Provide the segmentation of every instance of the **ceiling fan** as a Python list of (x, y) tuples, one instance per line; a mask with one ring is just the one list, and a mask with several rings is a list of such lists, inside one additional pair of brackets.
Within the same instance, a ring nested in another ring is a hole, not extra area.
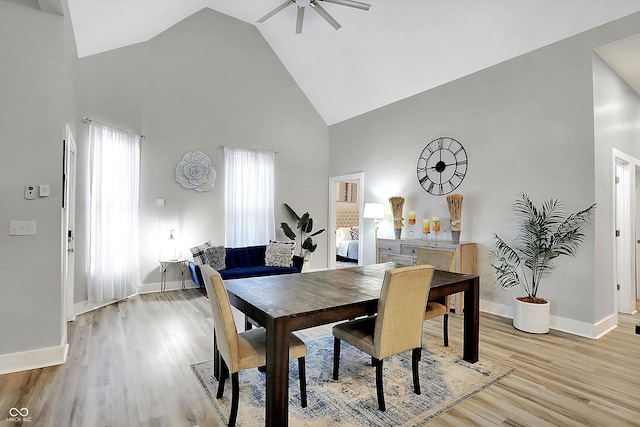
[(331, 25), (337, 30), (342, 26), (318, 3), (323, 2), (332, 3), (364, 10), (369, 10), (371, 5), (369, 4), (353, 0), (288, 0), (283, 3), (268, 13), (257, 21), (258, 23), (262, 23), (287, 7), (294, 4), (298, 5), (297, 7), (296, 34), (301, 34), (305, 9), (308, 6), (314, 10)]

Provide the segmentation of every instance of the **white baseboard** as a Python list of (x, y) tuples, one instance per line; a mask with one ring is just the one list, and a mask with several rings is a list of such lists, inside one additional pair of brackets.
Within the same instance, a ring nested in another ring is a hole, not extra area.
[(120, 299), (116, 299), (108, 301), (96, 303), (93, 303), (89, 301), (84, 301), (74, 304), (74, 318), (78, 315), (82, 314), (104, 307), (122, 300), (127, 298)]
[(595, 324), (595, 339), (599, 339), (605, 335), (610, 332), (618, 326), (618, 314), (613, 314)]
[(66, 360), (69, 346), (67, 342), (60, 346), (27, 351), (23, 352), (6, 354), (0, 355), (0, 375), (29, 370), (64, 364)]
[[(587, 322), (583, 322), (557, 316), (551, 315), (550, 320), (550, 329), (561, 331), (567, 333), (592, 339), (599, 339), (607, 333), (614, 329), (617, 325), (617, 316), (613, 315), (595, 324), (591, 324)], [(513, 318), (513, 307), (504, 304), (488, 301), (480, 300), (480, 311), (511, 319)]]
[(587, 338), (596, 339), (595, 329), (595, 325), (585, 322), (577, 321), (573, 319), (564, 318), (552, 315), (550, 317), (550, 329), (552, 329)]
[[(137, 288), (137, 294), (144, 294), (158, 292), (162, 291), (160, 282), (156, 283), (140, 284)], [(178, 281), (171, 281), (166, 283), (165, 291), (173, 291), (182, 289), (182, 281), (180, 280)], [(198, 287), (193, 281), (189, 280), (185, 280), (185, 289), (194, 289)]]

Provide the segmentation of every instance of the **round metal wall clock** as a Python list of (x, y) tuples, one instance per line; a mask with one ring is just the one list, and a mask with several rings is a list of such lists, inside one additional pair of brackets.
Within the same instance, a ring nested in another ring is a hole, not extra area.
[(456, 140), (450, 137), (443, 136), (435, 139), (428, 144), (422, 151), (418, 158), (417, 165), (417, 177), (420, 184), (428, 193), (435, 195), (444, 195), (452, 192), (460, 185), (466, 175), (468, 164), (467, 154), (463, 146)]

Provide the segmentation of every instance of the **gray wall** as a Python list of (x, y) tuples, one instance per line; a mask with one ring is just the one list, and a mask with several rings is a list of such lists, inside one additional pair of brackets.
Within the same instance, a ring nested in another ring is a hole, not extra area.
[[(62, 141), (64, 137), (63, 106), (63, 70), (64, 34), (62, 17), (38, 11), (26, 6), (0, 1), (0, 354), (16, 353), (28, 350), (60, 346), (62, 338), (61, 281), (61, 243), (60, 238), (61, 204)], [(37, 236), (9, 236), (9, 220), (37, 220)], [(50, 185), (50, 196), (27, 201), (24, 197), (25, 186), (45, 184)]]
[[(141, 282), (155, 286), (161, 279), (158, 263), (159, 250), (173, 228), (177, 231), (182, 253), (190, 258), (189, 248), (209, 240), (216, 244), (224, 244), (224, 175), (222, 146), (276, 150), (276, 224), (289, 220), (282, 203), (289, 203), (302, 213), (308, 209), (320, 225), (326, 222), (327, 201), (325, 195), (328, 170), (328, 128), (255, 27), (209, 9), (203, 9), (148, 42), (84, 58), (78, 60), (77, 107), (79, 114), (145, 135), (142, 146), (140, 217)], [(175, 166), (186, 152), (203, 151), (211, 160), (218, 176), (214, 190), (202, 193), (182, 188), (175, 180)], [(78, 229), (78, 259), (76, 274), (76, 302), (87, 299), (83, 257), (85, 245), (80, 241), (87, 234)], [(312, 260), (316, 268), (326, 265), (326, 236), (319, 236), (320, 246)], [(87, 203), (86, 186), (78, 185), (79, 206)], [(77, 140), (86, 143), (87, 125), (81, 125)], [(169, 280), (178, 280), (177, 271), (169, 271)], [(156, 207), (157, 198), (165, 199), (165, 207)], [(277, 226), (277, 238), (286, 239)], [(86, 154), (88, 148), (84, 145), (78, 150)]]
[[(379, 237), (393, 237), (392, 220), (388, 197), (398, 194), (405, 197), (405, 218), (409, 210), (416, 210), (419, 224), (422, 218), (441, 217), (446, 225), (449, 216), (444, 197), (432, 196), (422, 189), (416, 178), (416, 161), (421, 150), (434, 138), (445, 135), (456, 138), (464, 145), (469, 157), (469, 169), (465, 179), (456, 192), (464, 195), (461, 239), (479, 244), (478, 260), (483, 308), (497, 312), (511, 306), (511, 298), (522, 290), (504, 291), (493, 286), (495, 276), (487, 260), (494, 231), (508, 237), (513, 235), (512, 202), (518, 192), (525, 191), (538, 203), (553, 197), (561, 200), (568, 211), (576, 211), (594, 203), (611, 204), (604, 196), (595, 196), (596, 175), (604, 166), (594, 156), (593, 48), (634, 33), (640, 26), (640, 13), (616, 22), (529, 53), (436, 88), (330, 127), (331, 151), (330, 175), (340, 175), (361, 169), (365, 175), (364, 202), (380, 202), (385, 204), (386, 218), (380, 225)], [(560, 260), (555, 271), (542, 285), (539, 295), (551, 299), (552, 316), (591, 325), (612, 313), (612, 266), (602, 267), (595, 248), (611, 253), (611, 239), (595, 232), (597, 224), (588, 228), (585, 242), (574, 259)], [(365, 222), (365, 263), (374, 262), (374, 244), (371, 220)], [(596, 301), (608, 309), (596, 311)]]
[[(88, 125), (81, 122), (84, 116), (144, 135), (142, 146), (140, 221), (142, 290), (159, 289), (160, 276), (158, 260), (159, 241), (172, 227), (178, 231), (183, 255), (190, 255), (188, 248), (208, 240), (224, 244), (224, 182), (223, 153), (219, 146), (276, 150), (276, 223), (290, 220), (282, 204), (288, 203), (301, 212), (310, 211), (319, 225), (327, 223), (327, 184), (329, 157), (328, 128), (255, 27), (206, 8), (148, 42), (80, 59), (76, 53), (69, 18), (40, 12), (30, 2), (21, 4), (0, 0), (0, 214), (0, 288), (0, 356), (62, 345), (61, 265), (61, 199), (62, 143), (65, 123), (70, 123), (78, 145), (75, 303), (86, 301), (86, 230), (88, 195)], [(183, 188), (175, 181), (175, 167), (185, 153), (198, 150), (208, 154), (219, 176), (214, 189), (203, 194)], [(8, 237), (10, 219), (39, 221), (37, 237)], [(50, 184), (52, 196), (27, 202), (23, 196), (25, 184)], [(315, 239), (319, 245), (312, 262), (313, 269), (327, 266), (326, 234)], [(165, 198), (166, 207), (156, 208), (156, 198)], [(286, 239), (278, 227), (276, 239)], [(178, 272), (171, 272), (170, 280), (178, 280)]]

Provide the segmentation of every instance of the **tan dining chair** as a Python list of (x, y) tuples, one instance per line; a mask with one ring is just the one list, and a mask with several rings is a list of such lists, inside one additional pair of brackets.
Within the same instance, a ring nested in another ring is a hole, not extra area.
[[(425, 248), (420, 248), (417, 257), (416, 265), (432, 265), (436, 269), (446, 271), (455, 272), (455, 251)], [(450, 311), (450, 296), (448, 295), (438, 301), (428, 301), (427, 307), (424, 316), (424, 320), (432, 319), (439, 316), (443, 316), (443, 336), (444, 346), (448, 348), (448, 314)]]
[[(231, 427), (235, 425), (238, 410), (239, 394), (239, 385), (238, 372), (242, 370), (263, 367), (266, 363), (266, 329), (258, 328), (238, 333), (232, 312), (227, 290), (219, 273), (208, 264), (201, 267), (204, 281), (213, 314), (214, 330), (218, 350), (222, 360), (216, 397), (220, 399), (223, 395), (225, 381), (230, 371), (232, 382), (232, 403), (228, 426)], [(294, 334), (290, 334), (289, 359), (298, 359), (301, 402), (302, 407), (307, 407), (305, 363), (305, 357), (308, 351), (305, 343)]]
[(418, 363), (421, 357), (423, 317), (434, 270), (433, 266), (412, 266), (386, 270), (376, 315), (345, 322), (333, 327), (334, 343), (333, 378), (338, 380), (341, 341), (345, 341), (371, 356), (376, 370), (376, 383), (378, 406), (381, 411), (386, 411), (384, 396), (382, 375), (383, 359), (407, 351), (412, 350), (412, 366), (414, 393), (420, 394)]

